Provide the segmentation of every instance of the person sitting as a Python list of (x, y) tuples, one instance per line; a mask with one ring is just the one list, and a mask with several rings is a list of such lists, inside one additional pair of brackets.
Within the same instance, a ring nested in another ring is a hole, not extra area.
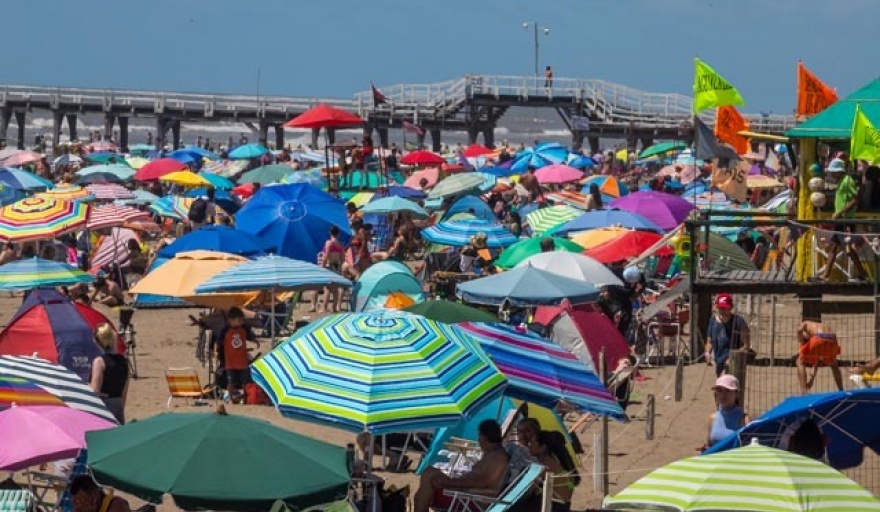
[(566, 447), (565, 437), (560, 433), (552, 431), (540, 431), (531, 442), (529, 447), (531, 455), (541, 464), (545, 467), (545, 474), (549, 474), (553, 478), (551, 482), (552, 496), (551, 512), (569, 512), (571, 508), (571, 501), (575, 487), (580, 483), (580, 477), (577, 473), (576, 467)]
[[(834, 331), (828, 326), (820, 322), (812, 321), (805, 321), (800, 324), (797, 332), (797, 336), (800, 346), (797, 361), (797, 374), (802, 395), (808, 393), (814, 382), (820, 364), (826, 364), (830, 367), (837, 389), (843, 391), (843, 381), (841, 372), (838, 365), (837, 358), (841, 351)], [(806, 369), (807, 365), (813, 368), (812, 374), (808, 379)]]
[(91, 303), (96, 303), (111, 307), (117, 307), (125, 304), (125, 298), (121, 287), (114, 281), (108, 280), (103, 272), (100, 272), (94, 282), (94, 290), (90, 300)]
[(432, 506), (445, 509), (451, 504), (452, 498), (445, 495), (443, 491), (449, 489), (465, 489), (482, 494), (494, 496), (500, 492), (508, 471), (509, 458), (502, 444), (501, 426), (494, 420), (488, 419), (478, 425), (478, 442), (483, 456), (468, 472), (456, 477), (450, 477), (437, 468), (431, 467), (421, 474), (419, 488), (414, 496), (413, 512), (428, 512)]
[(90, 474), (76, 476), (71, 482), (69, 489), (74, 512), (130, 512), (130, 505), (125, 499), (115, 496), (111, 493), (107, 493), (100, 489)]

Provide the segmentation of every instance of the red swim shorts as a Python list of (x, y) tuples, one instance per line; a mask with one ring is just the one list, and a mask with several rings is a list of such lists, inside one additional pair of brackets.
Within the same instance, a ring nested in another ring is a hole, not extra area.
[(827, 334), (819, 334), (811, 337), (810, 340), (800, 346), (799, 355), (799, 360), (808, 366), (814, 366), (820, 363), (829, 364), (836, 361), (837, 357), (841, 352), (840, 346), (835, 335)]

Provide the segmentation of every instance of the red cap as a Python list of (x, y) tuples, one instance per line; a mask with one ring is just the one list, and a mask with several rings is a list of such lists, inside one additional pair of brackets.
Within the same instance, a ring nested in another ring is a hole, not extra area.
[(733, 301), (732, 296), (728, 293), (721, 293), (716, 296), (715, 303), (716, 308), (723, 309), (733, 309)]

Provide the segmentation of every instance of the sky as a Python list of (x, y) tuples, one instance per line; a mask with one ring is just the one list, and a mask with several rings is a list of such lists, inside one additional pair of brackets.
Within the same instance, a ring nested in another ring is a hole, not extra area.
[(871, 42), (875, 29), (878, 0), (466, 0), (3, 0), (4, 34), (7, 45), (0, 68), (0, 84), (95, 87), (202, 92), (346, 98), (374, 83), (379, 87), (402, 83), (425, 84), (459, 78), (467, 74), (530, 75), (534, 72), (533, 31), (522, 29), (522, 23), (534, 21), (551, 32), (540, 36), (540, 66), (552, 65), (556, 77), (603, 79), (647, 91), (692, 94), (694, 56), (706, 61), (738, 88), (745, 99), (744, 112), (791, 113), (795, 106), (796, 66), (798, 59), (843, 97), (880, 75), (880, 53)]

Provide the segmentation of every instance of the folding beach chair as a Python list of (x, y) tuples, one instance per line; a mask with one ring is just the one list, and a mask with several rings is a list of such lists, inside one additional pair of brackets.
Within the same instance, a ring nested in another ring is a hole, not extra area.
[(525, 496), (536, 484), (538, 479), (545, 470), (543, 464), (531, 463), (526, 469), (508, 481), (507, 485), (497, 497), (473, 494), (461, 491), (445, 491), (444, 494), (453, 496), (452, 502), (447, 510), (451, 512), (459, 512), (464, 511), (473, 512), (477, 511), (488, 512), (504, 512), (510, 509)]
[(30, 491), (22, 489), (4, 489), (0, 491), (0, 509), (4, 512), (30, 512), (35, 510), (34, 496)]
[(204, 390), (200, 382), (198, 374), (195, 368), (189, 367), (181, 368), (170, 368), (165, 371), (165, 376), (169, 391), (169, 396), (166, 407), (170, 409), (173, 398), (184, 398), (189, 405), (189, 399), (195, 399), (194, 404), (199, 405), (203, 405)]

